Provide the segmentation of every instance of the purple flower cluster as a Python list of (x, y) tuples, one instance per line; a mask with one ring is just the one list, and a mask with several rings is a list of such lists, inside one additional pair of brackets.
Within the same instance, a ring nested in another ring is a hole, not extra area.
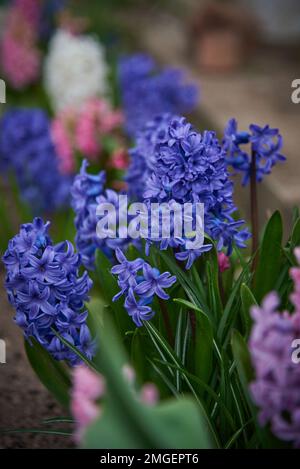
[[(233, 243), (240, 247), (245, 247), (245, 241), (251, 236), (246, 229), (240, 229), (244, 222), (242, 220), (236, 221), (232, 218), (232, 214), (236, 209), (233, 202), (233, 185), (229, 178), (225, 157), (225, 153), (214, 132), (206, 131), (201, 134), (196, 132), (190, 124), (186, 122), (185, 118), (173, 116), (166, 114), (147, 124), (144, 129), (138, 134), (135, 148), (131, 152), (131, 162), (127, 176), (130, 195), (134, 198), (150, 203), (167, 203), (171, 205), (175, 202), (182, 204), (188, 202), (192, 204), (204, 203), (205, 230), (218, 244), (218, 249), (227, 248), (228, 254), (232, 252)], [(187, 251), (185, 247), (186, 239), (171, 239), (169, 246), (179, 249), (175, 256), (180, 260), (186, 260), (189, 269), (196, 258), (212, 246), (207, 244), (198, 250)], [(161, 248), (166, 249), (169, 245), (160, 243)]]
[[(76, 236), (75, 240), (77, 248), (81, 256), (83, 265), (90, 270), (94, 270), (95, 256), (96, 249), (101, 249), (107, 257), (112, 258), (113, 250), (117, 247), (123, 247), (127, 245), (128, 240), (120, 237), (112, 238), (108, 237), (104, 238), (99, 237), (97, 233), (97, 225), (102, 217), (97, 214), (97, 207), (100, 203), (105, 204), (110, 204), (115, 207), (117, 214), (119, 201), (117, 192), (110, 189), (104, 190), (104, 186), (106, 178), (104, 170), (97, 174), (89, 174), (87, 171), (88, 162), (84, 160), (79, 174), (75, 177), (71, 192), (72, 199), (71, 203), (76, 215), (75, 216)], [(115, 223), (118, 225), (118, 218)]]
[(42, 40), (49, 40), (52, 34), (56, 27), (57, 20), (59, 13), (68, 5), (68, 0), (44, 0), (42, 3), (39, 22), (39, 35)]
[(138, 258), (133, 261), (129, 261), (118, 247), (115, 252), (119, 264), (112, 267), (111, 273), (118, 275), (118, 284), (121, 290), (112, 300), (117, 301), (121, 296), (125, 296), (124, 306), (137, 327), (141, 327), (144, 321), (150, 320), (155, 314), (150, 306), (155, 296), (166, 301), (170, 296), (163, 290), (172, 286), (176, 281), (176, 276), (171, 276), (169, 272), (160, 273), (157, 269), (152, 267), (142, 259)]
[(69, 204), (69, 194), (71, 183), (71, 178), (60, 174), (58, 167), (58, 160), (50, 134), (50, 123), (46, 114), (41, 109), (25, 109), (17, 108), (7, 112), (2, 119), (0, 123), (0, 159), (2, 160), (1, 167), (2, 171), (12, 171), (15, 176), (23, 198), (29, 205), (34, 213), (40, 213), (52, 211)]
[(93, 284), (86, 271), (81, 277), (79, 276), (80, 256), (74, 252), (72, 244), (68, 241), (53, 245), (48, 234), (49, 222), (44, 224), (41, 218), (35, 218), (32, 223), (22, 225), (19, 234), (10, 240), (8, 248), (3, 257), (3, 261), (7, 271), (5, 284), (9, 300), (16, 311), (15, 322), (23, 329), (26, 339), (35, 338), (56, 360), (67, 360), (71, 365), (75, 365), (81, 361), (76, 354), (57, 337), (55, 331), (90, 359), (94, 355), (94, 345), (86, 322), (88, 313), (84, 309), (84, 302), (88, 300), (88, 292)]
[(126, 177), (126, 181), (128, 186), (128, 195), (134, 200), (142, 201), (143, 198), (147, 181), (151, 175), (155, 167), (156, 160), (155, 153), (155, 148), (157, 144), (166, 140), (168, 128), (174, 116), (166, 113), (156, 117), (152, 120), (148, 121), (140, 132), (138, 132), (135, 141), (135, 146), (129, 150), (130, 162)]
[[(255, 323), (251, 335), (249, 345), (256, 376), (255, 381), (251, 383), (251, 391), (255, 402), (260, 408), (259, 418), (262, 425), (270, 422), (273, 433), (281, 439), (292, 442), (300, 448), (300, 396), (299, 392), (300, 382), (300, 365), (292, 361), (293, 341), (300, 338), (300, 268), (293, 268), (291, 274), (295, 283), (295, 291), (291, 297), (295, 307), (295, 311), (292, 315), (287, 312), (282, 313), (278, 311), (279, 299), (276, 293), (270, 293), (264, 300), (261, 307), (256, 306), (252, 308), (251, 314)], [(297, 256), (300, 261), (299, 250)]]
[(98, 247), (102, 246), (102, 240), (98, 239), (96, 234), (97, 216), (96, 218), (97, 197), (103, 194), (106, 175), (103, 170), (98, 174), (89, 174), (87, 171), (88, 162), (84, 159), (79, 174), (74, 179), (73, 185), (71, 189), (71, 204), (75, 213), (76, 238), (75, 239), (76, 246), (81, 256), (84, 266), (93, 271), (95, 259), (95, 252)]
[[(249, 128), (249, 132), (242, 131), (238, 131), (236, 119), (230, 119), (224, 131), (223, 147), (226, 152), (226, 158), (227, 164), (237, 172), (242, 174), (242, 184), (245, 185), (249, 182), (250, 176), (250, 171), (252, 155), (255, 157), (256, 171), (256, 177), (258, 182), (262, 181), (265, 175), (270, 174), (272, 168), (276, 163), (285, 161), (286, 159), (280, 152), (282, 145), (282, 137), (279, 133), (279, 129), (271, 128), (267, 125), (263, 127), (252, 124)], [(250, 148), (250, 154), (242, 147), (247, 144)]]
[(137, 133), (146, 123), (162, 113), (167, 112), (174, 114), (178, 113), (183, 114), (190, 112), (195, 108), (198, 98), (197, 86), (186, 84), (186, 80), (182, 70), (170, 68), (166, 68), (160, 71), (151, 57), (141, 54), (137, 54), (122, 59), (119, 64), (119, 79), (121, 90), (122, 99), (125, 116), (125, 123), (127, 134), (134, 138)]

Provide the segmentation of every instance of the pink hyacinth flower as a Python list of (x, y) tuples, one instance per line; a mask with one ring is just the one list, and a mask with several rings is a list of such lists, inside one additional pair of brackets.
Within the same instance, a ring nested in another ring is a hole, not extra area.
[(20, 10), (15, 6), (9, 10), (1, 42), (1, 62), (4, 73), (11, 85), (16, 89), (21, 89), (37, 80), (40, 72), (40, 64), (41, 58), (40, 53), (36, 46), (36, 34), (29, 21), (27, 21)]
[(75, 168), (75, 164), (74, 143), (73, 144), (74, 136), (74, 129), (76, 125), (76, 120), (77, 118), (76, 111), (70, 108), (61, 113), (53, 120), (51, 128), (52, 138), (53, 142), (55, 146), (59, 162), (59, 167), (60, 171), (64, 174), (68, 174), (73, 172)]
[(230, 267), (230, 263), (228, 255), (227, 257), (223, 252), (219, 252), (221, 253), (218, 253), (218, 265), (221, 273), (229, 269)]
[(118, 148), (112, 155), (110, 161), (110, 166), (115, 169), (122, 170), (123, 170), (127, 169), (128, 165), (128, 155), (127, 151), (123, 148)]
[(122, 369), (122, 372), (125, 379), (131, 384), (133, 384), (135, 380), (136, 377), (134, 369), (129, 365), (127, 364), (125, 364)]
[(95, 373), (83, 365), (75, 368), (73, 375), (73, 386), (71, 398), (71, 411), (76, 421), (76, 429), (74, 437), (77, 443), (81, 442), (86, 429), (100, 414), (101, 408), (96, 402), (96, 400), (104, 396), (105, 390), (105, 382), (102, 376)]
[[(294, 290), (290, 297), (295, 307), (296, 311), (300, 312), (300, 267), (294, 267), (290, 269), (290, 276), (293, 280), (294, 284)], [(300, 248), (298, 247), (294, 249), (294, 255), (299, 265), (300, 263)]]
[(93, 115), (84, 114), (80, 114), (79, 119), (77, 126), (76, 137), (76, 141), (78, 149), (87, 157), (92, 160), (95, 160), (101, 151), (101, 145), (99, 136), (97, 134), (97, 125), (96, 120)]
[(119, 111), (107, 110), (107, 111), (103, 113), (102, 118), (100, 122), (100, 129), (103, 134), (109, 133), (119, 127), (123, 122), (123, 114)]
[(142, 387), (140, 396), (141, 400), (144, 404), (151, 405), (151, 406), (157, 404), (159, 400), (159, 395), (157, 387), (152, 383), (147, 383)]
[(31, 27), (32, 28), (36, 30), (38, 28), (41, 15), (41, 2), (40, 2), (36, 0), (15, 0), (14, 3), (14, 8), (16, 8), (20, 13), (25, 21), (29, 22), (28, 23)]

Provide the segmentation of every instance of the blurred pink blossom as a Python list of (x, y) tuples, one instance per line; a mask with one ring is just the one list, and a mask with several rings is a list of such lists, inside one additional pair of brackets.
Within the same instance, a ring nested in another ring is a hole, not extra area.
[[(139, 397), (142, 403), (149, 405), (154, 405), (158, 403), (159, 399), (159, 393), (157, 388), (155, 384), (148, 382), (150, 383), (145, 383), (141, 389), (139, 395)], [(130, 365), (126, 364), (122, 367), (122, 372), (124, 377), (128, 382), (130, 384), (134, 386), (136, 379), (136, 375), (134, 370)]]
[[(13, 87), (17, 89), (21, 89), (34, 82), (39, 78), (40, 68), (41, 57), (40, 52), (36, 46), (37, 38), (36, 24), (38, 12), (32, 9), (33, 3), (24, 1), (17, 1), (9, 11), (7, 16), (1, 43), (1, 63), (6, 78)], [(28, 9), (25, 7), (28, 2)]]
[[(73, 372), (73, 386), (71, 394), (71, 412), (76, 422), (76, 430), (74, 436), (76, 443), (80, 444), (88, 426), (101, 415), (102, 409), (101, 405), (97, 401), (105, 396), (106, 388), (105, 381), (102, 375), (96, 373), (85, 366), (82, 365), (75, 368)], [(152, 406), (157, 404), (159, 400), (159, 393), (157, 387), (151, 382), (144, 384), (140, 391), (136, 392), (135, 388), (136, 380), (136, 375), (134, 370), (130, 365), (125, 364), (122, 369), (123, 376), (132, 388), (137, 400), (144, 404)]]
[(135, 380), (136, 377), (134, 369), (129, 365), (127, 364), (125, 364), (122, 369), (122, 372), (125, 379), (131, 384), (133, 384)]
[(129, 158), (128, 157), (128, 153), (125, 148), (119, 148), (111, 155), (110, 166), (112, 167), (119, 170), (125, 170), (128, 166), (128, 162)]
[[(95, 160), (101, 155), (102, 147), (102, 137), (109, 134), (117, 129), (120, 125), (122, 121), (121, 112), (112, 110), (108, 102), (103, 99), (90, 99), (79, 109), (69, 107), (60, 112), (53, 121), (52, 126), (52, 131), (53, 139), (61, 163), (60, 165), (62, 172), (67, 173), (73, 172), (75, 168), (75, 154), (77, 151), (81, 153), (90, 160)], [(117, 163), (121, 164), (120, 159)]]
[[(255, 378), (250, 385), (252, 396), (259, 409), (258, 418), (261, 425), (269, 424), (273, 434), (284, 441), (292, 441), (295, 447), (300, 447), (300, 436), (299, 417), (300, 413), (299, 394), (299, 386), (300, 370), (299, 366), (292, 358), (294, 340), (299, 338), (300, 328), (300, 266), (290, 268), (290, 275), (294, 283), (294, 289), (290, 299), (294, 306), (294, 313), (279, 310), (280, 300), (278, 293), (274, 291), (269, 293), (263, 300), (261, 306), (256, 305), (251, 308), (251, 315), (254, 322), (250, 337), (249, 346), (252, 362), (255, 372)], [(300, 249), (296, 248), (294, 253), (299, 264), (300, 258)]]
[(152, 383), (147, 383), (142, 387), (140, 396), (141, 400), (144, 404), (150, 405), (154, 405), (158, 403), (159, 399), (159, 393), (157, 387)]
[(59, 166), (60, 170), (63, 174), (67, 173), (72, 173), (75, 169), (74, 146), (74, 135), (76, 123), (76, 111), (70, 108), (62, 112), (61, 112), (59, 116), (55, 118), (52, 122), (51, 130), (53, 142), (56, 148), (59, 161)]
[(25, 21), (29, 22), (28, 23), (31, 27), (32, 28), (36, 30), (38, 28), (41, 15), (41, 1), (37, 0), (15, 0), (13, 4), (13, 7), (17, 9), (20, 13)]
[(227, 257), (223, 252), (219, 252), (221, 253), (218, 253), (218, 263), (220, 271), (221, 272), (223, 272), (230, 268), (230, 263), (228, 255)]
[[(297, 312), (300, 312), (300, 267), (294, 267), (290, 269), (290, 277), (293, 279), (294, 283), (294, 290), (290, 297), (294, 305)], [(300, 263), (300, 248), (298, 247), (294, 250), (294, 254), (298, 263), (299, 265)]]
[(79, 113), (76, 138), (79, 150), (88, 157), (92, 159), (97, 157), (101, 150), (101, 136), (109, 134), (122, 124), (121, 112), (112, 110), (109, 105), (108, 102), (103, 99), (96, 98), (86, 102)]
[(95, 373), (86, 367), (82, 365), (75, 368), (73, 374), (73, 386), (71, 398), (71, 411), (76, 421), (77, 428), (74, 436), (77, 443), (81, 441), (86, 428), (101, 414), (101, 407), (95, 402), (105, 394), (105, 382), (102, 376)]

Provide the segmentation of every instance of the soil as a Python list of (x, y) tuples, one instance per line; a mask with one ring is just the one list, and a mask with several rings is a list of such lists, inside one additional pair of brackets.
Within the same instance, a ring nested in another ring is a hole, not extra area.
[[(0, 448), (9, 448), (13, 449), (22, 448), (69, 448), (73, 446), (71, 437), (67, 436), (32, 433), (2, 433), (1, 430), (22, 429), (54, 429), (53, 425), (42, 423), (46, 419), (66, 416), (66, 411), (60, 407), (39, 381), (29, 364), (24, 351), (22, 333), (13, 321), (13, 311), (6, 298), (6, 293), (3, 287), (3, 274), (0, 273), (0, 339), (5, 340), (6, 346), (6, 363), (0, 365)], [(55, 429), (66, 430), (66, 424), (56, 422)]]

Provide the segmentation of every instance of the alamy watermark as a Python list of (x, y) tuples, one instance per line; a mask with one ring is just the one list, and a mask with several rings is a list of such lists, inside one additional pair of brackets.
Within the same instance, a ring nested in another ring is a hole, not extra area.
[[(5, 364), (6, 362), (6, 344), (4, 340), (0, 339), (0, 364)], [(0, 102), (1, 104), (5, 104), (6, 102), (6, 85), (4, 80), (2, 79), (0, 79)]]
[(2, 79), (0, 79), (0, 102), (1, 104), (5, 104), (6, 102), (6, 85), (4, 80)]
[(6, 362), (6, 344), (4, 340), (0, 339), (0, 364), (5, 364)]
[(174, 239), (184, 239), (186, 249), (198, 249), (202, 247), (204, 242), (204, 204), (200, 203), (187, 203), (181, 204), (174, 201), (167, 203), (152, 203), (148, 204), (139, 202), (128, 204), (127, 195), (118, 195), (118, 209), (113, 203), (99, 203), (96, 210), (96, 214), (99, 219), (96, 230), (97, 236), (101, 239), (109, 238), (114, 239), (118, 238), (125, 239), (129, 238), (134, 239), (142, 238), (151, 240)]
[(291, 95), (291, 101), (295, 104), (299, 104), (300, 102), (300, 78), (299, 78), (292, 80), (291, 87), (294, 89)]
[(300, 362), (300, 339), (296, 339), (292, 342), (291, 346), (293, 350), (291, 357), (293, 363), (295, 364), (299, 364)]

